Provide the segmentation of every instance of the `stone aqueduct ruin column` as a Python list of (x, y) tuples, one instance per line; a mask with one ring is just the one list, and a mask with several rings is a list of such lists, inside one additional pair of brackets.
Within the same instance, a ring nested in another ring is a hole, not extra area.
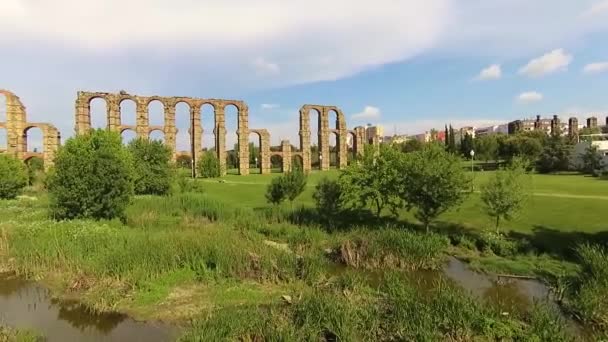
[[(14, 156), (17, 158), (25, 161), (33, 157), (37, 157), (43, 159), (45, 168), (52, 167), (56, 152), (60, 144), (60, 134), (56, 127), (47, 123), (33, 123), (27, 122), (27, 118), (26, 109), (19, 98), (12, 92), (0, 89), (0, 94), (4, 95), (6, 99), (6, 122), (0, 122), (0, 128), (6, 129), (7, 141), (6, 153)], [(42, 138), (43, 152), (28, 152), (28, 146), (27, 141), (28, 131), (33, 128), (37, 128), (41, 130), (43, 136)]]

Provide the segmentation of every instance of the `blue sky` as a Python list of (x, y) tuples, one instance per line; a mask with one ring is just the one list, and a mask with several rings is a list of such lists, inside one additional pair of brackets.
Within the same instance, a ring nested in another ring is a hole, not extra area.
[[(603, 119), (608, 115), (608, 0), (382, 0), (370, 1), (324, 0), (293, 1), (265, 0), (132, 0), (80, 1), (76, 7), (71, 0), (47, 2), (28, 0), (1, 0), (0, 5), (0, 53), (3, 68), (0, 74), (0, 86), (18, 94), (27, 107), (30, 121), (53, 122), (66, 138), (73, 133), (74, 100), (78, 90), (115, 91), (123, 89), (133, 94), (232, 98), (247, 101), (250, 109), (250, 128), (269, 128), (274, 143), (283, 138), (297, 138), (297, 109), (305, 103), (338, 105), (345, 113), (349, 127), (369, 122), (383, 124), (387, 133), (415, 133), (452, 123), (456, 126), (489, 124), (538, 114), (587, 117), (591, 112)], [(178, 128), (185, 125), (185, 119), (178, 119)], [(234, 129), (235, 123), (229, 122), (228, 129)]]

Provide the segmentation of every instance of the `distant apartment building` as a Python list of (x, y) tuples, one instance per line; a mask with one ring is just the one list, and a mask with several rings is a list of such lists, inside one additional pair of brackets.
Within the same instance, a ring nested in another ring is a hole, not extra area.
[(572, 121), (565, 122), (567, 121), (562, 122), (556, 114), (551, 118), (543, 118), (539, 115), (537, 115), (536, 118), (532, 118), (520, 120), (516, 120), (511, 122), (507, 125), (507, 134), (513, 134), (520, 132), (543, 131), (548, 135), (552, 133), (555, 129), (559, 129), (562, 135), (567, 135), (569, 132), (569, 127)]
[(475, 133), (476, 128), (472, 126), (467, 126), (459, 129), (455, 130), (454, 135), (455, 135), (455, 139), (457, 142), (463, 140), (466, 134), (467, 135), (468, 135), (475, 139), (476, 134)]
[(503, 124), (499, 125), (496, 125), (479, 128), (475, 129), (475, 137), (497, 134), (508, 134), (509, 130), (509, 125), (507, 124)]

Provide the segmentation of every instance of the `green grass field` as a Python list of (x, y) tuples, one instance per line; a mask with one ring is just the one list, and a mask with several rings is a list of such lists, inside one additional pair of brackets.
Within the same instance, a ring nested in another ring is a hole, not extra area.
[[(504, 229), (520, 232), (530, 232), (536, 230), (551, 230), (567, 232), (584, 232), (593, 233), (608, 230), (608, 222), (602, 214), (608, 211), (608, 182), (585, 176), (575, 174), (547, 175), (533, 174), (531, 178), (530, 185), (532, 194), (523, 209), (512, 221), (503, 223)], [(210, 198), (240, 206), (254, 208), (267, 206), (264, 196), (266, 186), (272, 178), (281, 174), (274, 173), (269, 175), (252, 174), (248, 176), (228, 175), (221, 180), (215, 179), (198, 180), (204, 183), (204, 190)], [(477, 229), (493, 227), (493, 221), (484, 212), (478, 191), (470, 196), (460, 207), (441, 216), (439, 221)], [(306, 190), (296, 201), (296, 205), (313, 206), (312, 194), (316, 183), (323, 177), (338, 178), (339, 172), (335, 170), (323, 172), (314, 172), (310, 174)], [(476, 191), (490, 176), (493, 171), (480, 171), (473, 174)], [(413, 214), (403, 211), (402, 219), (413, 221)]]

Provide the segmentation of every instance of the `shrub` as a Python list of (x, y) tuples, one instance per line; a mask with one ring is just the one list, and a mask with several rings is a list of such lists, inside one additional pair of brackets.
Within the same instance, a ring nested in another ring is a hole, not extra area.
[(25, 166), (20, 160), (5, 154), (0, 154), (0, 199), (14, 199), (28, 183), (28, 175)]
[(37, 180), (44, 178), (42, 174), (44, 173), (44, 160), (38, 157), (33, 157), (26, 161), (27, 170), (28, 176), (28, 183), (30, 186), (34, 184)]
[(316, 185), (313, 197), (317, 210), (323, 219), (330, 220), (338, 214), (342, 208), (342, 189), (339, 182), (335, 180), (331, 180), (325, 177)]
[(579, 257), (582, 269), (574, 288), (572, 303), (574, 310), (581, 316), (583, 320), (594, 324), (602, 330), (608, 331), (608, 297), (605, 296), (608, 291), (608, 249), (602, 246), (585, 244), (578, 247), (576, 251)]
[(199, 176), (205, 178), (213, 178), (220, 177), (221, 173), (220, 165), (218, 160), (216, 156), (213, 152), (209, 151), (203, 154), (198, 164), (198, 168)]
[(120, 134), (99, 129), (91, 131), (87, 134), (71, 138), (66, 143), (59, 151), (55, 160), (55, 169), (49, 180), (50, 206), (52, 215), (57, 219), (91, 218), (98, 219), (110, 219), (116, 217), (122, 217), (133, 193), (133, 169), (131, 155), (122, 144)]
[(278, 176), (280, 177), (273, 178), (270, 184), (268, 185), (265, 196), (268, 202), (272, 204), (277, 205), (284, 201), (286, 197), (286, 188), (284, 178), (283, 176)]
[(298, 167), (295, 170), (287, 172), (276, 178), (274, 178), (268, 186), (265, 196), (268, 202), (276, 205), (281, 203), (286, 199), (290, 201), (293, 209), (293, 201), (304, 191), (307, 181), (306, 175)]
[(167, 195), (171, 189), (172, 173), (170, 162), (171, 158), (171, 150), (164, 145), (162, 141), (151, 141), (147, 139), (139, 138), (129, 142), (128, 149), (132, 156), (134, 171), (134, 190), (135, 194)]

